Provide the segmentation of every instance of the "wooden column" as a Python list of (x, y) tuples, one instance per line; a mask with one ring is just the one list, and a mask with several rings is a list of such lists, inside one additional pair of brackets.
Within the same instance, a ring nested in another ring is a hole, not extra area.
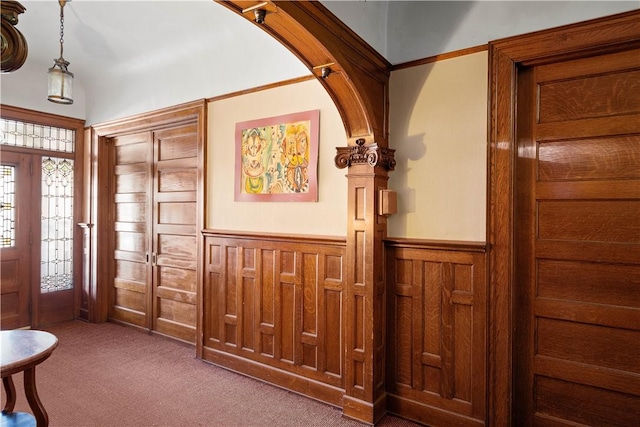
[(376, 144), (365, 144), (365, 139), (358, 139), (355, 146), (339, 148), (335, 161), (338, 168), (348, 168), (348, 222), (346, 256), (347, 270), (345, 296), (345, 316), (343, 328), (345, 347), (345, 394), (343, 398), (343, 415), (374, 425), (386, 412), (385, 373), (385, 295), (384, 240), (387, 230), (387, 218), (378, 212), (380, 190), (387, 188), (388, 172), (395, 167), (394, 150), (380, 147)]

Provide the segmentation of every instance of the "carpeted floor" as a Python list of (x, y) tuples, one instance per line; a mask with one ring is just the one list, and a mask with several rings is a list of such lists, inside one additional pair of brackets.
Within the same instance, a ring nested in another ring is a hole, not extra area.
[[(60, 343), (50, 358), (38, 366), (36, 373), (39, 396), (49, 414), (50, 426), (76, 427), (120, 427), (165, 426), (169, 427), (212, 426), (290, 426), (301, 427), (324, 426), (363, 426), (360, 422), (343, 418), (339, 409), (197, 360), (192, 346), (123, 326), (109, 323), (95, 324), (74, 321), (46, 328), (58, 337)], [(30, 412), (25, 398), (21, 374), (14, 376), (18, 397), (15, 411)], [(388, 415), (377, 425), (384, 427), (411, 427), (419, 425), (400, 418)]]

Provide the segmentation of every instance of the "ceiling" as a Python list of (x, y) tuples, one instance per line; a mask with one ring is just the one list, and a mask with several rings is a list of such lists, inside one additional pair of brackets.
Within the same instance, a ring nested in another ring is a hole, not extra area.
[[(143, 1), (121, 0), (71, 0), (65, 5), (64, 58), (70, 62), (69, 69), (75, 75), (74, 96), (78, 102), (71, 106), (55, 106), (56, 111), (34, 101), (28, 108), (85, 118), (89, 123), (133, 114), (179, 103), (217, 96), (311, 74), (309, 70), (289, 51), (257, 26), (211, 0), (151, 0)], [(396, 64), (486, 43), (490, 40), (637, 8), (638, 1), (571, 1), (543, 2), (499, 1), (345, 1), (323, 0), (323, 4), (391, 63)], [(22, 96), (43, 99), (41, 94), (46, 92), (46, 71), (59, 55), (59, 6), (56, 0), (18, 0), (27, 9), (19, 18), (18, 28), (26, 38), (29, 51), (26, 63), (11, 76), (2, 75), (2, 91), (14, 105), (21, 105)], [(19, 95), (13, 93), (19, 85)]]

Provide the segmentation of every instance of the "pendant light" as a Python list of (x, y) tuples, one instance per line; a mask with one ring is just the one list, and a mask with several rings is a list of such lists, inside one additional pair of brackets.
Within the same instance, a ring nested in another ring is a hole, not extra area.
[(60, 104), (73, 104), (73, 81), (74, 75), (66, 69), (70, 63), (63, 58), (64, 14), (64, 7), (67, 0), (59, 0), (60, 10), (60, 57), (54, 60), (54, 66), (48, 69), (48, 100)]

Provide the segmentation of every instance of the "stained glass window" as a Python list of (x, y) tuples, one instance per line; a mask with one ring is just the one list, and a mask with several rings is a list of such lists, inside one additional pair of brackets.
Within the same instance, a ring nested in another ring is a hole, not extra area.
[(69, 159), (48, 157), (42, 159), (42, 196), (41, 229), (42, 246), (41, 253), (41, 293), (51, 292), (73, 288), (73, 270), (72, 266), (73, 240), (73, 160)]
[(10, 165), (1, 165), (0, 172), (0, 219), (2, 223), (2, 231), (0, 247), (5, 248), (15, 247), (15, 167)]
[(43, 125), (30, 123), (2, 118), (0, 121), (0, 145), (5, 145), (44, 150), (55, 151), (70, 153), (74, 153), (75, 131), (70, 129), (66, 129)]

